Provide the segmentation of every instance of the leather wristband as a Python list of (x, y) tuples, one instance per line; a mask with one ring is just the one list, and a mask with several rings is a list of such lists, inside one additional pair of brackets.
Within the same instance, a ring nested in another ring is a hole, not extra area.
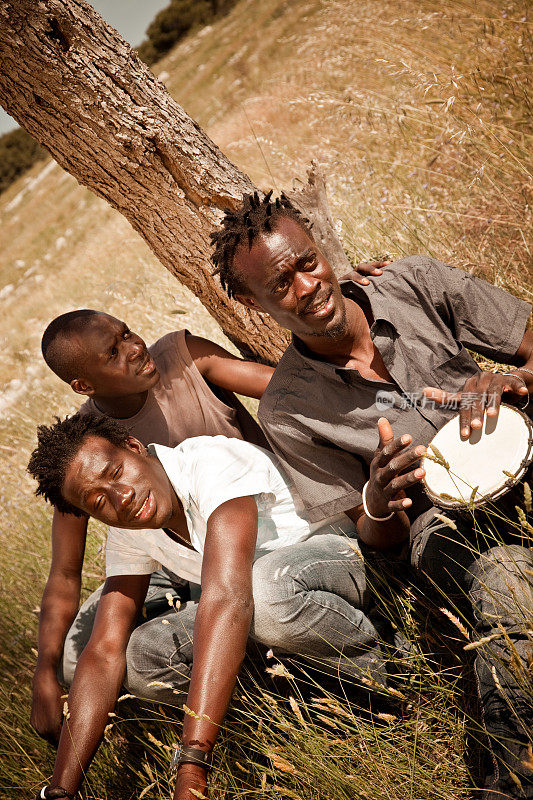
[(181, 764), (189, 763), (201, 766), (209, 772), (212, 768), (213, 764), (213, 753), (204, 751), (198, 748), (187, 746), (177, 745), (171, 763), (171, 773), (175, 772)]

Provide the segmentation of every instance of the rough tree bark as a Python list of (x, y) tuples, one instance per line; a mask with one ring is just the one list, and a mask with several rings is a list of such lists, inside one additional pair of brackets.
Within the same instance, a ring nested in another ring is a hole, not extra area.
[[(211, 276), (209, 233), (219, 223), (224, 207), (236, 208), (242, 194), (255, 188), (249, 178), (234, 166), (170, 95), (117, 32), (105, 23), (90, 5), (82, 0), (0, 0), (0, 104), (51, 153), (57, 162), (74, 177), (121, 212), (152, 249), (164, 266), (197, 295), (242, 353), (272, 363), (278, 360), (288, 339), (270, 318), (250, 312), (227, 298), (218, 281)], [(337, 270), (345, 270), (349, 265), (331, 225), (322, 178), (313, 171), (307, 190), (292, 197), (314, 223), (314, 231)]]

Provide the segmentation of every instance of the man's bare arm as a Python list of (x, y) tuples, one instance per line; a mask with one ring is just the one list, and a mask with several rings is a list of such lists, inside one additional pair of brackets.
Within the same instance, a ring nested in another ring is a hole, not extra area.
[(242, 395), (259, 399), (267, 387), (273, 372), (273, 368), (253, 362), (240, 359), (213, 342), (190, 334), (187, 338), (187, 345), (192, 358), (202, 376), (219, 387)]
[(109, 720), (108, 715), (113, 710), (120, 691), (126, 668), (126, 650), (132, 629), (141, 610), (150, 579), (149, 575), (108, 577), (99, 603), (92, 635), (79, 660), (67, 702), (68, 710), (62, 729), (54, 770), (50, 785), (63, 787), (68, 793), (75, 793), (80, 785), (102, 738)]
[(81, 584), (81, 573), (84, 555), (87, 526), (87, 518), (61, 514), (55, 509), (52, 526), (52, 560), (48, 580), (42, 597), (38, 639), (38, 657), (33, 680), (33, 696), (30, 723), (40, 735), (52, 744), (56, 744), (60, 734), (62, 707), (61, 695), (63, 691), (57, 679), (57, 670), (61, 658), (66, 635), (78, 610)]
[[(194, 629), (193, 666), (187, 704), (195, 716), (185, 715), (182, 738), (183, 744), (207, 751), (212, 749), (232, 695), (238, 672), (244, 656), (253, 612), (252, 567), (256, 543), (258, 518), (255, 500), (251, 497), (241, 497), (223, 504), (209, 517), (202, 572), (202, 591)], [(185, 763), (178, 771), (174, 800), (191, 800), (190, 787), (205, 794), (206, 780), (205, 770), (200, 766)]]

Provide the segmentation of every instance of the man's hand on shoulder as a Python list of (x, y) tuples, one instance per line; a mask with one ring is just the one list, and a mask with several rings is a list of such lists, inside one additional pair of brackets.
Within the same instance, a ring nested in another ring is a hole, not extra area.
[(368, 262), (364, 262), (357, 265), (355, 269), (342, 276), (341, 280), (351, 280), (355, 283), (362, 285), (369, 285), (370, 283), (369, 277), (375, 278), (381, 276), (383, 273), (383, 269), (392, 262), (389, 260), (380, 260), (382, 261)]
[(57, 746), (61, 730), (63, 700), (62, 702), (63, 690), (53, 671), (42, 669), (36, 669), (33, 680), (33, 693), (30, 723), (39, 735), (53, 746)]

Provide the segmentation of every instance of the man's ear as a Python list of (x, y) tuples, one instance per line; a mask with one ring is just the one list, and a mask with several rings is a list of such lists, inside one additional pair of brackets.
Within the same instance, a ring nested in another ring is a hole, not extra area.
[(71, 389), (76, 393), (85, 395), (91, 397), (95, 392), (94, 387), (90, 384), (82, 379), (76, 378), (70, 382)]
[(125, 443), (126, 447), (131, 450), (141, 455), (146, 455), (147, 451), (146, 447), (136, 438), (130, 435), (127, 439)]
[(252, 297), (247, 295), (235, 294), (233, 298), (243, 305), (255, 311), (263, 311), (262, 307), (256, 299)]

